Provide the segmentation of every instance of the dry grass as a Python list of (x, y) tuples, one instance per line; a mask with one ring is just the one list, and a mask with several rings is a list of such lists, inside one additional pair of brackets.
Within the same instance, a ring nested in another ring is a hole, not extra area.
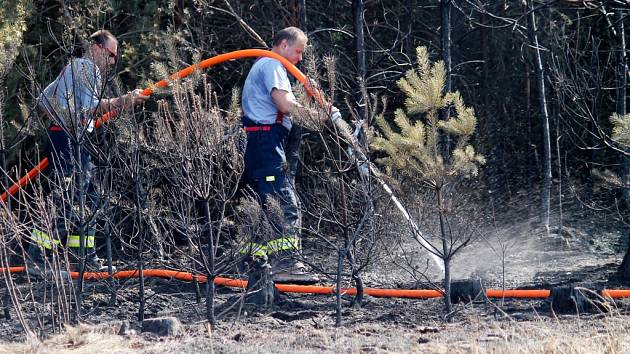
[(309, 320), (286, 323), (269, 316), (254, 317), (249, 323), (224, 324), (210, 336), (205, 324), (187, 326), (189, 335), (181, 338), (159, 339), (142, 335), (118, 336), (114, 326), (90, 326), (70, 327), (63, 333), (41, 342), (13, 343), (0, 344), (0, 353), (185, 353), (208, 352), (249, 353), (364, 353), (406, 353), (410, 352), (437, 353), (624, 353), (630, 352), (630, 338), (627, 334), (630, 326), (630, 317), (624, 315), (583, 317), (569, 316), (561, 318), (541, 317), (532, 321), (517, 322), (512, 319), (495, 320), (485, 315), (476, 314), (456, 323), (438, 324), (434, 332), (419, 324), (416, 328), (403, 327), (389, 323), (356, 323), (340, 329), (332, 328), (333, 319), (325, 316), (316, 321)]
[(32, 340), (22, 343), (0, 343), (0, 353), (35, 353), (39, 354), (50, 353), (136, 353), (139, 348), (145, 347), (145, 340), (141, 337), (127, 337), (116, 335), (117, 328), (113, 326), (95, 326), (81, 325), (77, 327), (72, 327), (68, 326), (64, 332), (51, 337), (42, 341)]
[(455, 330), (452, 338), (442, 335), (434, 346), (429, 345), (426, 349), (432, 352), (511, 353), (624, 353), (628, 352), (630, 341), (626, 334), (628, 330), (628, 318), (624, 316), (588, 319), (567, 318), (561, 319), (540, 318), (534, 321), (520, 322), (492, 322), (479, 326), (476, 331), (467, 331), (465, 327)]

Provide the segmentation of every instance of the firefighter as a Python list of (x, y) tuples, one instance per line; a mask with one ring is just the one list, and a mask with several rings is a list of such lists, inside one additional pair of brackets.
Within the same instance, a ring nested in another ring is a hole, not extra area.
[[(247, 77), (242, 92), (243, 125), (247, 135), (247, 144), (245, 152), (245, 182), (256, 194), (264, 207), (270, 198), (276, 198), (283, 212), (284, 220), (273, 225), (274, 233), (272, 239), (263, 239), (257, 238), (251, 243), (242, 248), (241, 253), (268, 258), (270, 262), (273, 281), (279, 283), (315, 283), (319, 281), (318, 276), (308, 271), (305, 265), (300, 261), (301, 249), (301, 214), (294, 182), (299, 155), (300, 129), (293, 121), (290, 113), (303, 108), (296, 100), (285, 67), (276, 59), (265, 57), (256, 60)], [(307, 41), (305, 33), (298, 28), (288, 27), (277, 32), (272, 41), (272, 52), (280, 55), (296, 66), (302, 59)], [(330, 112), (339, 112), (333, 106)]]
[[(46, 87), (37, 99), (38, 108), (51, 123), (47, 131), (48, 139), (45, 152), (49, 160), (48, 176), (50, 181), (52, 196), (56, 206), (54, 227), (57, 234), (51, 234), (36, 226), (32, 229), (27, 266), (30, 275), (44, 276), (45, 269), (50, 269), (45, 264), (46, 255), (60, 245), (69, 248), (71, 266), (78, 262), (80, 245), (79, 223), (83, 221), (84, 243), (87, 270), (102, 271), (106, 269), (96, 253), (95, 232), (95, 213), (99, 207), (99, 199), (92, 182), (93, 165), (87, 148), (90, 143), (90, 134), (94, 128), (95, 118), (107, 112), (124, 110), (146, 101), (149, 97), (141, 94), (141, 90), (135, 90), (119, 97), (111, 98), (103, 98), (104, 83), (109, 67), (114, 66), (118, 58), (118, 41), (112, 33), (106, 30), (100, 30), (89, 36), (89, 46), (82, 57), (72, 58), (53, 82)], [(84, 197), (85, 214), (82, 221), (79, 212), (81, 193)]]

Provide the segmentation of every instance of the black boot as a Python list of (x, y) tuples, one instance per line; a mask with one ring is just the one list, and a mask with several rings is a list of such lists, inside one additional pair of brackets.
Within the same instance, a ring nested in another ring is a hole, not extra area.
[[(29, 246), (25, 261), (26, 271), (28, 275), (36, 280), (43, 280), (50, 281), (55, 279), (55, 274), (54, 274), (50, 264), (46, 264), (46, 256), (42, 247), (30, 243)], [(61, 281), (68, 283), (72, 281), (69, 271), (59, 270), (58, 276)]]
[[(88, 249), (86, 256), (86, 271), (91, 272), (108, 272), (109, 270), (106, 260), (99, 257), (96, 252), (95, 248), (90, 248), (92, 249)], [(116, 267), (112, 265), (112, 273), (115, 273), (117, 269)]]
[(277, 283), (306, 284), (314, 284), (320, 281), (318, 275), (309, 270), (306, 265), (299, 260), (299, 254), (296, 252), (281, 251), (273, 254), (271, 258), (272, 266), (272, 273), (273, 281)]
[(24, 261), (26, 267), (26, 271), (28, 275), (38, 278), (45, 278), (46, 267), (41, 247), (33, 244), (29, 244), (28, 251)]

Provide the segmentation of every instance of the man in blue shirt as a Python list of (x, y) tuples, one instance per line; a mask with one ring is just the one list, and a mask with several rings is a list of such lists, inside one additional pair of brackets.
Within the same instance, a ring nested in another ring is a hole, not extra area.
[[(267, 256), (271, 263), (273, 281), (279, 283), (314, 283), (320, 281), (316, 275), (308, 272), (305, 266), (299, 259), (301, 248), (301, 215), (298, 198), (295, 192), (294, 181), (299, 153), (300, 132), (292, 118), (291, 113), (303, 108), (297, 101), (292, 91), (286, 68), (276, 59), (264, 57), (256, 61), (248, 75), (242, 92), (243, 123), (247, 136), (247, 145), (245, 155), (245, 178), (248, 185), (254, 190), (264, 208), (270, 198), (275, 198), (282, 209), (284, 220), (273, 223), (274, 233), (270, 240), (256, 234), (253, 241), (241, 249), (241, 253), (256, 256)], [(307, 41), (306, 35), (299, 28), (289, 27), (278, 32), (273, 38), (272, 51), (282, 56), (295, 65), (301, 61)], [(333, 111), (338, 110), (332, 106)]]
[[(38, 98), (38, 106), (50, 123), (48, 130), (49, 139), (46, 150), (50, 168), (47, 176), (51, 181), (53, 198), (58, 209), (54, 228), (58, 235), (50, 235), (44, 227), (34, 227), (31, 233), (32, 244), (29, 248), (29, 258), (26, 263), (30, 274), (42, 276), (48, 268), (45, 264), (45, 254), (50, 252), (60, 244), (70, 249), (71, 263), (78, 261), (80, 245), (79, 223), (84, 223), (84, 247), (87, 255), (86, 260), (89, 270), (102, 271), (106, 269), (96, 254), (94, 233), (95, 214), (99, 206), (98, 197), (91, 180), (93, 166), (87, 148), (90, 141), (90, 134), (94, 128), (95, 118), (107, 112), (127, 109), (148, 99), (140, 90), (135, 90), (119, 97), (106, 99), (102, 97), (104, 88), (103, 76), (107, 74), (108, 67), (116, 63), (117, 58), (118, 40), (108, 31), (101, 29), (90, 36), (90, 45), (83, 56), (79, 58), (72, 58), (55, 80), (46, 87)], [(82, 221), (78, 211), (80, 201), (80, 190), (85, 198), (85, 205), (87, 212)], [(76, 150), (78, 146), (81, 156), (77, 159)]]

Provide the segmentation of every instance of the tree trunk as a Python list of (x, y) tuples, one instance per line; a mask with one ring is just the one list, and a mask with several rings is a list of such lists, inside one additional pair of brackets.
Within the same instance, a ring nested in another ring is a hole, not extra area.
[[(617, 76), (618, 80), (617, 89), (617, 98), (616, 113), (622, 115), (626, 115), (626, 92), (628, 69), (626, 53), (624, 17), (623, 13), (618, 12), (618, 30), (620, 38), (618, 52), (618, 71)], [(625, 218), (624, 237), (629, 240), (623, 260), (618, 270), (619, 274), (626, 278), (630, 278), (630, 193), (630, 189), (626, 188), (623, 192), (623, 196), (627, 206), (626, 214)], [(626, 185), (630, 185), (630, 158), (627, 156), (623, 156), (623, 172), (621, 177)]]
[(140, 129), (138, 125), (135, 125), (133, 144), (136, 144), (133, 152), (133, 156), (130, 161), (131, 167), (134, 172), (134, 195), (135, 221), (136, 229), (133, 231), (138, 232), (139, 239), (138, 252), (139, 291), (139, 308), (137, 318), (140, 323), (144, 320), (145, 314), (146, 297), (145, 290), (144, 263), (144, 259), (143, 257), (145, 237), (142, 223), (143, 217), (142, 213), (143, 207), (143, 203), (146, 197), (142, 182), (142, 174), (144, 171), (142, 164), (142, 160), (139, 149), (140, 143)]
[(527, 144), (526, 148), (527, 164), (527, 216), (528, 220), (535, 214), (532, 206), (533, 186), (532, 182), (534, 175), (534, 160), (531, 155), (535, 152), (535, 148), (532, 150), (532, 113), (531, 84), (530, 67), (527, 61), (525, 60), (524, 70), (525, 76), (525, 92), (526, 106), (527, 128)]
[(547, 106), (545, 88), (545, 76), (543, 62), (538, 40), (533, 0), (527, 0), (528, 22), (528, 34), (534, 49), (536, 64), (536, 78), (539, 90), (539, 98), (543, 132), (544, 159), (543, 180), (543, 185), (541, 197), (541, 223), (544, 227), (547, 234), (549, 233), (550, 213), (550, 193), (552, 173), (551, 160), (551, 153), (549, 117)]
[[(440, 0), (441, 24), (441, 56), (444, 63), (444, 67), (446, 74), (444, 88), (444, 94), (448, 93), (452, 91), (451, 74), (451, 28), (451, 14), (452, 0)], [(451, 141), (450, 137), (447, 133), (444, 138), (443, 158), (448, 158), (450, 155), (450, 149)], [(450, 116), (450, 108), (445, 108), (440, 113), (440, 120), (448, 120)]]
[(336, 281), (336, 292), (335, 296), (336, 302), (336, 308), (335, 327), (341, 327), (342, 323), (342, 315), (341, 292), (341, 288), (343, 267), (344, 251), (343, 249), (338, 249), (338, 259)]
[[(144, 272), (144, 261), (143, 257), (144, 247), (144, 236), (141, 219), (142, 217), (141, 210), (141, 195), (140, 197), (141, 189), (140, 182), (136, 179), (135, 203), (136, 201), (136, 216), (137, 230), (139, 233), (138, 260), (139, 284), (139, 301), (138, 320), (140, 323), (144, 320), (145, 308), (145, 280), (143, 272)], [(134, 161), (138, 163), (138, 160)]]
[(364, 294), (364, 288), (362, 280), (360, 276), (356, 270), (356, 264), (354, 256), (352, 250), (352, 248), (356, 247), (355, 241), (349, 238), (350, 234), (347, 232), (345, 232), (344, 254), (349, 263), (351, 272), (351, 277), (355, 284), (356, 289), (356, 293), (355, 297), (352, 302), (352, 306), (356, 305), (361, 306), (363, 300)]
[[(75, 147), (75, 157), (76, 161), (74, 177), (76, 178), (76, 182), (74, 186), (70, 186), (70, 194), (68, 202), (72, 206), (74, 202), (72, 194), (73, 194), (72, 188), (78, 188), (79, 204), (79, 217), (77, 221), (80, 245), (79, 246), (79, 275), (77, 281), (77, 321), (80, 321), (82, 310), (82, 305), (84, 286), (84, 280), (86, 253), (86, 238), (84, 225), (85, 215), (85, 193), (84, 182), (87, 177), (84, 168), (81, 157), (82, 153), (81, 148), (82, 143), (81, 139), (77, 139)], [(68, 243), (68, 239), (69, 235), (66, 235), (66, 243)]]
[(562, 187), (563, 183), (562, 178), (562, 170), (561, 147), (561, 140), (562, 136), (560, 134), (559, 114), (554, 108), (554, 116), (556, 120), (556, 147), (557, 161), (558, 199), (558, 234), (561, 235), (563, 228), (563, 200)]
[(448, 232), (447, 230), (444, 212), (444, 207), (443, 192), (442, 188), (436, 189), (438, 206), (438, 213), (440, 225), (440, 232), (442, 240), (443, 252), (442, 256), (444, 264), (444, 301), (447, 315), (451, 312), (452, 305), (451, 302), (451, 283), (450, 260), (450, 243), (447, 236)]
[(108, 278), (110, 289), (110, 295), (109, 306), (115, 306), (117, 299), (117, 284), (113, 277), (112, 278), (113, 273), (113, 269), (112, 265), (113, 259), (112, 249), (111, 234), (112, 234), (111, 227), (109, 221), (106, 221), (105, 226), (106, 246), (107, 258), (108, 272), (110, 277)]
[[(193, 278), (193, 282), (195, 287), (195, 291), (196, 301), (199, 305), (202, 301), (202, 297), (201, 290), (199, 283), (196, 279), (197, 278)], [(190, 237), (187, 237), (187, 242), (190, 252), (190, 256), (194, 257), (194, 245)], [(192, 269), (193, 273), (197, 273), (195, 262), (193, 262)], [(199, 257), (204, 257), (203, 251), (199, 251)]]
[(452, 92), (451, 75), (452, 64), (451, 57), (451, 6), (452, 0), (440, 0), (441, 22), (441, 55), (446, 73), (444, 89), (445, 93)]
[[(203, 217), (204, 227), (202, 228), (205, 232), (208, 239), (208, 261), (209, 271), (207, 285), (206, 313), (207, 319), (212, 329), (216, 329), (216, 323), (214, 298), (215, 292), (214, 278), (216, 274), (216, 266), (215, 251), (216, 247), (212, 227), (210, 216), (210, 207), (209, 202), (206, 198), (203, 202)], [(203, 256), (203, 252), (199, 253)]]
[(299, 28), (305, 32), (307, 31), (306, 26), (306, 19), (305, 0), (289, 0), (287, 4), (288, 9), (290, 13), (294, 15), (294, 18), (290, 21), (289, 25), (294, 26)]
[[(440, 0), (441, 22), (441, 56), (444, 63), (444, 67), (446, 74), (444, 88), (444, 94), (452, 92), (451, 73), (451, 14), (452, 0)], [(444, 300), (447, 314), (451, 312), (452, 306), (450, 296), (451, 291), (450, 252), (449, 242), (447, 240), (445, 222), (443, 212), (443, 190), (439, 188), (436, 190), (438, 199), (438, 210), (443, 249), (444, 277)], [(450, 155), (450, 147), (451, 143), (450, 138), (446, 133), (443, 152), (443, 156), (448, 159)], [(444, 120), (448, 120), (450, 116), (450, 109), (446, 108), (440, 112), (440, 119)]]
[[(2, 171), (7, 171), (6, 151), (5, 142), (5, 132), (4, 128), (5, 124), (4, 113), (4, 94), (0, 92), (0, 168), (2, 168)], [(3, 173), (2, 182), (2, 190), (6, 190), (10, 187), (9, 180), (9, 173)], [(11, 198), (9, 196), (6, 200), (7, 210), (10, 211), (11, 209)]]
[(299, 23), (298, 21), (299, 26), (302, 30), (306, 32), (307, 31), (307, 27), (306, 8), (305, 0), (297, 0), (298, 8), (298, 15)]
[[(145, 306), (145, 280), (143, 272), (144, 272), (144, 262), (143, 258), (144, 244), (144, 239), (143, 232), (141, 231), (139, 235), (140, 239), (139, 241), (138, 256), (139, 288), (139, 300), (138, 321), (141, 322), (144, 320)], [(139, 225), (138, 225), (141, 230), (140, 220), (138, 220)], [(138, 209), (138, 215), (140, 212)]]
[[(363, 29), (364, 15), (363, 0), (352, 0), (352, 6), (354, 29), (357, 66), (358, 74), (360, 82), (364, 85), (367, 71), (366, 66), (365, 51), (364, 28)], [(365, 121), (367, 120), (367, 102), (363, 102), (363, 105), (360, 105), (359, 111), (362, 119)], [(356, 101), (359, 102), (364, 98), (359, 86), (357, 94)]]

